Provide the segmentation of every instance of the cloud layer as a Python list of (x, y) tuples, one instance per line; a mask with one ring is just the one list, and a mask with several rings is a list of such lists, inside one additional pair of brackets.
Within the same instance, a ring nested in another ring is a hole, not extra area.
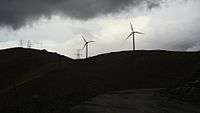
[[(102, 2), (102, 5), (95, 6), (95, 10), (91, 10), (91, 5), (87, 6), (86, 10), (82, 7), (78, 10), (73, 12), (77, 8), (66, 8), (58, 7), (57, 3), (51, 6), (56, 8), (48, 8), (53, 11), (47, 11), (47, 13), (42, 13), (46, 10), (41, 10), (41, 13), (27, 13), (26, 16), (19, 16), (20, 19), (12, 24), (9, 22), (5, 23), (1, 19), (0, 23), (5, 26), (10, 26), (16, 28), (22, 28), (17, 30), (11, 30), (6, 28), (0, 30), (0, 48), (14, 47), (19, 46), (19, 40), (23, 39), (25, 41), (29, 40), (37, 42), (43, 42), (42, 48), (52, 51), (55, 51), (73, 58), (76, 58), (76, 49), (81, 49), (84, 43), (80, 36), (80, 34), (84, 35), (88, 40), (94, 40), (97, 42), (90, 45), (90, 56), (113, 51), (120, 51), (132, 49), (132, 40), (125, 40), (126, 36), (130, 33), (130, 28), (129, 21), (132, 21), (135, 30), (146, 33), (143, 35), (136, 35), (136, 48), (140, 50), (143, 49), (163, 49), (170, 50), (193, 51), (200, 50), (200, 22), (199, 24), (200, 16), (200, 0), (193, 0), (186, 2), (188, 0), (162, 0), (166, 2), (159, 4), (162, 1), (155, 1), (155, 2), (143, 0), (142, 2), (138, 1), (137, 2), (131, 1), (126, 3), (122, 3), (111, 10), (109, 10), (109, 5), (103, 7), (103, 3), (108, 1)], [(35, 22), (32, 26), (21, 26), (38, 19), (39, 21)], [(81, 6), (85, 6), (86, 2), (78, 4)], [(62, 18), (61, 14), (67, 16), (67, 18)], [(51, 17), (51, 19), (45, 18), (39, 18), (42, 17)], [(36, 43), (33, 48), (38, 48)], [(65, 2), (59, 6), (65, 6)], [(145, 11), (146, 7), (147, 8), (152, 10)], [(77, 0), (70, 4), (75, 4)], [(125, 7), (127, 3), (131, 4)], [(44, 6), (40, 4), (38, 7)], [(83, 55), (86, 51), (82, 51)], [(153, 8), (158, 6), (160, 8)], [(113, 3), (110, 0), (109, 3)], [(81, 21), (86, 20), (88, 21)]]
[(135, 7), (143, 5), (147, 6), (147, 8), (151, 9), (160, 5), (161, 0), (0, 0), (1, 4), (0, 5), (0, 26), (8, 26), (17, 29), (24, 25), (25, 25), (30, 22), (37, 20), (41, 17), (44, 17), (51, 18), (52, 15), (56, 15), (57, 14), (66, 16), (82, 20), (86, 20), (101, 15), (109, 14), (118, 12), (127, 8), (130, 6)]

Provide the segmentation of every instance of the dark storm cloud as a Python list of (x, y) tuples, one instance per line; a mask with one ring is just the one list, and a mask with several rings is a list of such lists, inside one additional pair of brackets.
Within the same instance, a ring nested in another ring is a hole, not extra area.
[(151, 9), (151, 8), (159, 6), (159, 2), (162, 0), (0, 0), (0, 26), (9, 26), (15, 29), (19, 28), (24, 25), (25, 25), (29, 22), (36, 20), (37, 20), (41, 17), (45, 17), (49, 18), (53, 15), (56, 14), (60, 14), (74, 18), (78, 19), (85, 20), (104, 14), (115, 13), (120, 11), (124, 9), (129, 6), (134, 7), (140, 6), (142, 4), (146, 4), (147, 7)]

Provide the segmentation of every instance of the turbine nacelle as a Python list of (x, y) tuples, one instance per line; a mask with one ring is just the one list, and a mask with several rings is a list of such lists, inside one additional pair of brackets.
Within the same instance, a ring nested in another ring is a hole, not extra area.
[(84, 47), (86, 46), (90, 43), (94, 42), (96, 41), (88, 41), (84, 38), (85, 37), (81, 35), (82, 38), (85, 43), (83, 48), (82, 49), (86, 48)]
[(133, 31), (135, 32), (131, 32), (131, 34), (127, 36), (129, 37), (125, 38), (128, 39), (132, 36), (134, 37), (135, 34), (145, 34), (141, 32)]

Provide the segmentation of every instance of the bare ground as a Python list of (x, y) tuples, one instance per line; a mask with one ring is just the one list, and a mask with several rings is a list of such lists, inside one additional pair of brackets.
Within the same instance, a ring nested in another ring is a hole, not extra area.
[(84, 102), (80, 105), (78, 105), (72, 108), (72, 112), (75, 113), (200, 113), (200, 107), (196, 105), (194, 105), (181, 101), (167, 98), (167, 97), (156, 96), (154, 92), (160, 90), (158, 89), (139, 89), (137, 90), (129, 90), (123, 91), (113, 92), (109, 94), (99, 95), (93, 98), (88, 101)]

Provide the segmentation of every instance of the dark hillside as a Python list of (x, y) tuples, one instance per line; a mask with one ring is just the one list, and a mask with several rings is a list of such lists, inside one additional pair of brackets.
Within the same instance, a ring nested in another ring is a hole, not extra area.
[(44, 50), (40, 51), (31, 49), (17, 48), (13, 48), (11, 49), (1, 50), (0, 53), (0, 77), (0, 90), (4, 89), (5, 88), (10, 85), (14, 84), (16, 81), (16, 84), (22, 82), (35, 76), (37, 76), (37, 73), (43, 73), (41, 72), (45, 66), (48, 71), (47, 67), (51, 65), (49, 64), (58, 64), (58, 62), (63, 61), (71, 62), (74, 60), (59, 55), (54, 53), (50, 53)]
[(164, 87), (168, 84), (172, 84), (175, 83), (181, 79), (184, 79), (190, 77), (195, 70), (200, 66), (200, 53), (198, 52), (183, 52), (161, 51), (135, 51), (134, 53), (129, 51), (125, 51), (123, 52), (119, 52), (101, 55), (85, 60), (80, 60), (77, 62), (81, 62), (82, 66), (83, 67), (88, 67), (83, 69), (89, 71), (93, 72), (93, 75), (97, 75), (97, 73), (99, 77), (103, 77), (109, 80), (108, 83), (115, 82), (116, 82), (118, 88), (119, 87), (121, 86), (124, 87), (123, 85), (127, 84), (127, 86), (140, 88), (145, 87), (143, 88), (150, 87)]
[[(5, 109), (9, 111), (12, 107), (14, 112), (17, 109), (34, 112), (35, 97), (36, 97), (41, 111), (46, 113), (54, 111), (59, 112), (67, 112), (70, 107), (87, 98), (106, 92), (129, 89), (140, 88), (162, 88), (172, 86), (184, 79), (191, 78), (193, 74), (200, 66), (200, 52), (183, 52), (161, 51), (134, 51), (136, 52), (129, 51), (110, 53), (96, 56), (88, 59), (74, 60), (53, 53), (49, 53), (45, 51), (32, 50), (30, 49), (14, 48), (0, 51), (1, 73), (2, 73), (1, 78), (2, 83), (1, 88), (6, 88), (8, 81), (18, 80), (15, 87), (1, 92), (1, 106), (0, 110), (5, 111)], [(20, 108), (16, 106), (20, 104)]]

